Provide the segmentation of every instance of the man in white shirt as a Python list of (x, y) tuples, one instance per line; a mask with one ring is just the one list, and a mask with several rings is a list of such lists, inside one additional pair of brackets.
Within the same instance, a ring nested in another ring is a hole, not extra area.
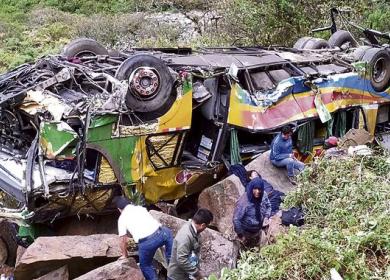
[(122, 254), (122, 257), (128, 257), (127, 248), (127, 243), (128, 239), (127, 235), (128, 231), (132, 236), (135, 242), (138, 243), (138, 249), (140, 268), (146, 280), (157, 280), (157, 275), (152, 264), (153, 258), (158, 248), (165, 246), (165, 254), (168, 265), (169, 264), (172, 248), (173, 240), (173, 236), (170, 229), (160, 224), (144, 207), (130, 204), (130, 201), (124, 197), (115, 197), (113, 201), (121, 214), (118, 220), (118, 233), (120, 237), (120, 246)]

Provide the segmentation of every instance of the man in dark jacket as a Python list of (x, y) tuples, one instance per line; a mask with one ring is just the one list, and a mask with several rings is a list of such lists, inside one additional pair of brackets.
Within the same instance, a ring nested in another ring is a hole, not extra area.
[(271, 159), (272, 164), (278, 167), (287, 167), (288, 176), (291, 183), (296, 184), (295, 179), (295, 170), (301, 171), (304, 169), (305, 165), (301, 162), (296, 159), (292, 151), (292, 140), (291, 138), (292, 134), (292, 130), (290, 126), (284, 126), (281, 131), (273, 140), (271, 144), (270, 161)]
[(198, 238), (199, 234), (206, 229), (206, 228), (211, 222), (213, 218), (213, 214), (209, 210), (200, 208), (195, 214), (190, 222), (184, 224), (178, 232), (174, 240), (173, 245), (171, 258), (168, 269), (168, 279), (175, 280), (202, 279), (202, 276), (199, 270), (199, 256), (200, 246)]
[(234, 229), (239, 239), (246, 245), (251, 246), (258, 242), (264, 219), (270, 217), (271, 213), (271, 206), (267, 194), (264, 190), (264, 183), (262, 179), (258, 177), (256, 177), (247, 184), (246, 192), (241, 196), (236, 205), (233, 218)]

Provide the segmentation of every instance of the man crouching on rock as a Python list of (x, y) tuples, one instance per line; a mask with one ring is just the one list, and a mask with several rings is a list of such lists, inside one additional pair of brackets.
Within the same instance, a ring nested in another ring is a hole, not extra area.
[(233, 217), (233, 221), (234, 229), (240, 241), (247, 247), (253, 247), (260, 243), (261, 231), (264, 224), (264, 220), (269, 220), (271, 213), (271, 205), (267, 194), (264, 190), (264, 183), (262, 179), (258, 177), (256, 177), (249, 182), (247, 186), (246, 191), (237, 202)]
[(123, 258), (128, 258), (127, 247), (127, 240), (128, 242), (127, 231), (131, 234), (135, 242), (138, 243), (138, 251), (140, 268), (146, 280), (157, 280), (157, 275), (152, 264), (153, 258), (158, 248), (165, 246), (165, 254), (167, 262), (169, 264), (172, 249), (173, 237), (171, 230), (161, 225), (144, 207), (130, 204), (130, 201), (124, 197), (114, 197), (113, 202), (121, 213), (118, 222), (118, 233), (120, 237), (120, 246)]
[(198, 280), (203, 278), (199, 270), (199, 258), (200, 244), (198, 238), (199, 234), (204, 231), (213, 219), (213, 214), (207, 209), (201, 209), (196, 212), (191, 221), (183, 225), (178, 232), (174, 240), (171, 261), (168, 268), (168, 280), (183, 280), (194, 279)]

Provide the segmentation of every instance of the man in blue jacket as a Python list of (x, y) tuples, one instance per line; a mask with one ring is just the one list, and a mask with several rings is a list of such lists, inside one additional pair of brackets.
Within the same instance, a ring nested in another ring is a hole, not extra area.
[(284, 126), (281, 131), (273, 140), (271, 144), (270, 161), (271, 159), (272, 164), (278, 167), (287, 167), (288, 176), (291, 183), (296, 184), (295, 179), (295, 170), (302, 171), (305, 167), (304, 163), (301, 162), (296, 159), (292, 151), (292, 140), (291, 138), (292, 134), (292, 130), (290, 126)]
[(239, 239), (247, 246), (252, 246), (258, 243), (264, 220), (269, 218), (271, 214), (271, 205), (268, 199), (267, 193), (264, 190), (264, 181), (258, 177), (250, 181), (247, 186), (246, 191), (237, 202), (233, 217), (233, 221), (234, 229)]

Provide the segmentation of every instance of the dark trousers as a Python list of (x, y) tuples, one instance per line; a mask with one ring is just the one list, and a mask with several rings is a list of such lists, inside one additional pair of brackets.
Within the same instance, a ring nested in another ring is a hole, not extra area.
[(166, 227), (162, 226), (155, 232), (146, 238), (140, 239), (138, 245), (138, 249), (140, 268), (146, 280), (157, 280), (157, 275), (155, 270), (152, 264), (154, 256), (158, 248), (165, 246), (165, 256), (168, 264), (171, 256), (173, 241), (173, 235), (170, 229)]

